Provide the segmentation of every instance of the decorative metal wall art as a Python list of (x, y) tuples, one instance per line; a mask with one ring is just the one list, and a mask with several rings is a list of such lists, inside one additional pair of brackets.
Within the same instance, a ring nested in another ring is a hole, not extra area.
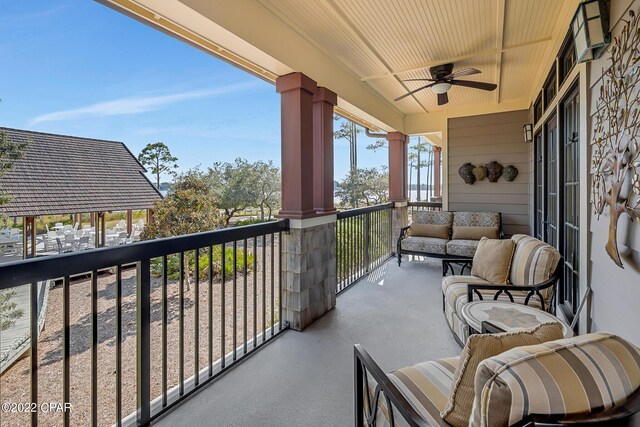
[(592, 172), (593, 176), (592, 195), (592, 203), (598, 218), (607, 210), (609, 215), (609, 232), (608, 241), (605, 247), (607, 253), (618, 267), (624, 268), (619, 253), (617, 238), (617, 225), (622, 214), (640, 223), (640, 49), (640, 22), (638, 16), (631, 10), (629, 20), (623, 20), (624, 25), (619, 36), (615, 38), (611, 46), (609, 62), (603, 68), (600, 93), (597, 101), (592, 144)]

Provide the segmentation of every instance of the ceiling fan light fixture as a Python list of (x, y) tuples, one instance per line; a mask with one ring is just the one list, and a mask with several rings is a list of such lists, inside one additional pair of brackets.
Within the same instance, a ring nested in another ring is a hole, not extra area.
[(443, 94), (447, 92), (451, 87), (452, 86), (450, 83), (446, 82), (441, 82), (434, 84), (431, 88), (432, 92), (436, 94)]

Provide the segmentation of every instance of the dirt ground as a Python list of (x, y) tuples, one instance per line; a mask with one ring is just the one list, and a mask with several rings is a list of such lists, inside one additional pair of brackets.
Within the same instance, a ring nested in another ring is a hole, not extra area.
[[(235, 318), (237, 346), (244, 342), (243, 326), (246, 318), (248, 340), (252, 339), (254, 327), (253, 316), (255, 310), (257, 321), (256, 330), (259, 335), (264, 323), (268, 328), (271, 324), (272, 312), (278, 322), (278, 263), (276, 246), (274, 265), (274, 295), (271, 294), (270, 247), (266, 251), (266, 259), (262, 259), (261, 247), (257, 250), (256, 303), (254, 308), (253, 271), (246, 275), (247, 289), (245, 294), (244, 287), (245, 276), (239, 273), (236, 279), (236, 306), (234, 310), (233, 278), (228, 278), (225, 284), (225, 353), (233, 349), (233, 331)], [(71, 425), (84, 426), (89, 424), (91, 409), (91, 305), (90, 280), (81, 278), (72, 282), (70, 289), (70, 338), (71, 354), (70, 365)], [(112, 425), (116, 421), (115, 312), (115, 274), (100, 273), (98, 284), (98, 425)], [(45, 327), (39, 339), (38, 359), (38, 402), (62, 402), (63, 365), (62, 358), (62, 286), (58, 285), (50, 291)], [(200, 370), (208, 365), (209, 329), (208, 280), (204, 279), (197, 289), (193, 282), (184, 293), (184, 373), (185, 380), (194, 374), (195, 360), (194, 342), (199, 341), (198, 361)], [(123, 271), (122, 300), (122, 417), (134, 412), (136, 405), (136, 273), (134, 268)], [(161, 278), (152, 278), (151, 309), (151, 394), (154, 399), (162, 393), (162, 295)], [(179, 283), (172, 281), (168, 284), (167, 365), (168, 389), (179, 383), (179, 330), (180, 318)], [(30, 357), (18, 361), (0, 377), (0, 402), (29, 403), (29, 373)], [(213, 341), (213, 361), (221, 357), (221, 310), (222, 282), (215, 280), (212, 287)], [(1, 412), (0, 426), (28, 426), (29, 414)], [(39, 413), (39, 425), (46, 426), (62, 425), (62, 413)], [(199, 296), (199, 336), (195, 337), (196, 288)], [(263, 293), (262, 265), (266, 266), (266, 279)], [(266, 318), (262, 308), (263, 298), (266, 308)], [(244, 310), (245, 298), (247, 302), (246, 317)]]

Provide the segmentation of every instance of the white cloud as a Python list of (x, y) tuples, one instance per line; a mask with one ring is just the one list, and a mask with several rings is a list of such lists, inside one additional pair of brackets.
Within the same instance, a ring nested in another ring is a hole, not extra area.
[(262, 82), (255, 81), (244, 83), (228, 85), (206, 90), (184, 92), (170, 95), (139, 97), (130, 97), (97, 103), (74, 109), (52, 112), (37, 116), (30, 121), (31, 125), (44, 122), (61, 121), (93, 116), (108, 116), (137, 114), (160, 109), (174, 103), (195, 99), (204, 98), (240, 92), (256, 88)]

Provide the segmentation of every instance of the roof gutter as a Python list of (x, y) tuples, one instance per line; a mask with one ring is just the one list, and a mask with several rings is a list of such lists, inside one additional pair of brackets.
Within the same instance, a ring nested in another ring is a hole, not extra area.
[(365, 135), (371, 138), (385, 138), (387, 137), (387, 133), (376, 133), (372, 132), (369, 128), (365, 127)]

